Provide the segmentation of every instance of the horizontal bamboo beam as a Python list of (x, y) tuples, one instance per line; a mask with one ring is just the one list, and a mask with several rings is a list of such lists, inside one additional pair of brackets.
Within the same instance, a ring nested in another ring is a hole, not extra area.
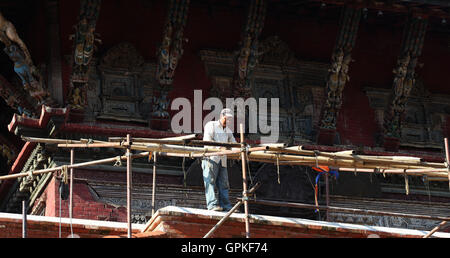
[[(0, 180), (12, 179), (29, 176), (30, 175), (35, 175), (54, 172), (61, 171), (65, 166), (68, 168), (67, 169), (84, 167), (85, 166), (89, 166), (107, 163), (114, 162), (118, 160), (118, 159), (122, 160), (126, 160), (127, 159), (126, 155), (122, 155), (124, 156), (119, 156), (108, 158), (98, 160), (79, 163), (68, 165), (60, 166), (51, 168), (36, 170), (20, 173), (8, 175), (0, 176)], [(132, 159), (146, 157), (149, 155), (149, 152), (142, 152), (144, 153), (132, 154), (131, 157)]]
[(249, 199), (249, 201), (258, 204), (273, 206), (279, 206), (296, 208), (300, 208), (315, 209), (332, 211), (339, 212), (343, 212), (355, 214), (376, 215), (388, 216), (405, 217), (419, 219), (435, 220), (444, 221), (450, 221), (450, 217), (435, 216), (423, 215), (411, 214), (392, 212), (380, 211), (361, 209), (351, 208), (347, 208), (331, 206), (324, 206), (318, 205), (318, 206), (310, 204), (301, 203), (283, 202), (278, 201), (264, 200), (260, 199), (260, 200)]

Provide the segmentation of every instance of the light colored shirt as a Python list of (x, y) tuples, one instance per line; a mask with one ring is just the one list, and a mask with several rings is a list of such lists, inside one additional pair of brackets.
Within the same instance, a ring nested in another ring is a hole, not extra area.
[[(224, 128), (220, 123), (219, 121), (210, 121), (205, 124), (203, 140), (206, 141), (225, 142), (229, 142), (236, 143), (236, 141), (233, 135), (231, 130), (227, 127)], [(227, 159), (226, 155), (222, 155), (224, 156), (210, 156), (210, 159), (218, 163), (221, 161), (223, 167), (227, 167)], [(205, 146), (205, 147), (209, 148), (213, 148), (210, 146)], [(219, 148), (221, 147), (216, 147)]]

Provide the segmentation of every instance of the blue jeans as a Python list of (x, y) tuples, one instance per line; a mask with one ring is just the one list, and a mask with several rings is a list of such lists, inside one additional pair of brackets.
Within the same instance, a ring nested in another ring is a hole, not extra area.
[[(206, 202), (208, 210), (210, 210), (218, 206), (222, 207), (226, 212), (232, 208), (231, 204), (229, 200), (229, 188), (228, 175), (227, 168), (222, 166), (221, 163), (217, 163), (213, 161), (205, 158), (202, 162), (203, 177), (205, 189)], [(215, 191), (217, 189), (218, 195), (217, 197)]]

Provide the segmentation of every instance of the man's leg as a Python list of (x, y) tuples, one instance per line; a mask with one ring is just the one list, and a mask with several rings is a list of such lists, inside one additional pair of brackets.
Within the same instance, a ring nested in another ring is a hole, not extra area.
[(202, 160), (203, 180), (204, 180), (205, 192), (206, 201), (207, 209), (211, 210), (215, 208), (219, 205), (215, 192), (217, 176), (218, 172), (218, 168), (217, 164), (214, 164), (214, 162), (209, 160)]
[(232, 207), (230, 202), (229, 199), (229, 184), (227, 167), (224, 167), (220, 164), (219, 166), (217, 180), (218, 194), (219, 204), (225, 211), (229, 211)]

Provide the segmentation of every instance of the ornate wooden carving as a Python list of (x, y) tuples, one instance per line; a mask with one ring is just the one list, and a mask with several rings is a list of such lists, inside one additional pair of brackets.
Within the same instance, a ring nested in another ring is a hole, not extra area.
[(70, 39), (74, 40), (72, 73), (71, 78), (72, 82), (79, 82), (86, 83), (88, 79), (87, 74), (88, 74), (89, 64), (93, 56), (94, 51), (96, 47), (94, 42), (101, 42), (96, 36), (95, 30), (101, 4), (101, 0), (80, 0), (80, 11), (78, 19), (78, 24), (74, 26), (76, 32), (70, 36)]
[(427, 20), (420, 17), (410, 17), (405, 27), (402, 42), (402, 49), (397, 62), (397, 66), (394, 70), (395, 77), (394, 78), (390, 104), (385, 113), (384, 120), (384, 133), (385, 137), (394, 138), (401, 138), (401, 126), (405, 109), (409, 95), (416, 82), (415, 73), (415, 69), (419, 55), (420, 57), (427, 26)]
[[(249, 83), (251, 97), (256, 99), (263, 98), (279, 98), (280, 107), (279, 114), (279, 127), (280, 141), (287, 142), (312, 142), (316, 133), (314, 129), (318, 124), (322, 102), (323, 86), (326, 81), (326, 77), (329, 64), (311, 61), (298, 60), (285, 42), (274, 36), (259, 42), (259, 60), (258, 66), (254, 68), (252, 78)], [(210, 97), (216, 97), (223, 100), (229, 96), (235, 69), (234, 56), (232, 52), (227, 52), (211, 50), (201, 50), (200, 55), (212, 84), (210, 92)], [(260, 135), (249, 134), (248, 138), (258, 139)]]
[(338, 35), (332, 56), (331, 67), (329, 71), (326, 87), (326, 100), (323, 111), (320, 127), (326, 129), (330, 129), (334, 130), (336, 127), (337, 117), (343, 101), (342, 93), (346, 83), (350, 79), (348, 75), (349, 66), (352, 61), (351, 52), (354, 46), (361, 16), (361, 10), (346, 6), (343, 11), (340, 22), (340, 26)]
[(5, 46), (4, 51), (9, 57), (14, 64), (14, 70), (20, 79), (25, 90), (40, 104), (53, 104), (49, 94), (45, 89), (45, 82), (41, 73), (33, 63), (31, 56), (27, 47), (17, 33), (14, 25), (9, 21), (0, 13), (0, 40)]
[(72, 66), (71, 83), (71, 88), (67, 99), (70, 106), (74, 109), (78, 109), (83, 110), (87, 103), (86, 98), (86, 91), (85, 86), (88, 82), (89, 78), (89, 72), (90, 66), (96, 46), (95, 43), (97, 42), (101, 43), (97, 33), (95, 33), (96, 23), (99, 15), (101, 0), (80, 0), (80, 11), (78, 19), (78, 24), (74, 26), (76, 32), (69, 37), (73, 40)]
[[(432, 94), (428, 92), (421, 78), (416, 76), (414, 86), (411, 90), (404, 108), (403, 119), (400, 127), (401, 133), (398, 139), (398, 145), (406, 147), (423, 148), (440, 150), (444, 146), (442, 145), (445, 126), (445, 119), (450, 113), (450, 104), (448, 100), (450, 96), (441, 94)], [(366, 87), (363, 89), (368, 97), (370, 106), (374, 109), (376, 116), (376, 122), (381, 129), (385, 121), (385, 116), (386, 108), (391, 104), (392, 98), (391, 99), (392, 90), (382, 88)], [(376, 144), (383, 147), (384, 134), (382, 130), (376, 137)]]
[[(149, 65), (145, 64), (144, 60), (135, 47), (129, 43), (125, 42), (117, 45), (108, 50), (101, 60), (98, 68), (100, 72), (100, 90), (101, 108), (98, 118), (131, 121), (146, 123), (149, 111), (144, 112), (145, 108), (141, 105), (144, 100), (144, 90), (148, 98), (153, 96), (154, 83), (149, 82), (148, 75)], [(150, 92), (146, 90), (150, 86)]]
[(252, 0), (249, 9), (246, 24), (242, 33), (242, 38), (240, 44), (240, 49), (237, 54), (235, 67), (235, 74), (233, 80), (233, 96), (247, 98), (251, 95), (251, 88), (248, 80), (251, 78), (253, 71), (258, 62), (259, 52), (259, 36), (263, 28), (267, 7), (267, 0)]
[(188, 42), (183, 36), (184, 29), (187, 19), (190, 0), (170, 0), (169, 2), (167, 18), (165, 25), (162, 42), (157, 54), (158, 58), (156, 70), (156, 78), (159, 83), (159, 90), (153, 96), (153, 108), (151, 126), (154, 129), (159, 129), (166, 130), (169, 126), (169, 115), (168, 110), (170, 101), (167, 96), (171, 88), (173, 82), (175, 71), (179, 61), (183, 54), (183, 42)]
[(183, 42), (188, 40), (183, 38), (183, 32), (186, 24), (189, 4), (190, 0), (170, 0), (169, 3), (168, 14), (164, 30), (162, 43), (158, 52), (158, 64), (156, 74), (157, 79), (161, 85), (168, 86), (172, 84), (176, 68), (183, 53)]

